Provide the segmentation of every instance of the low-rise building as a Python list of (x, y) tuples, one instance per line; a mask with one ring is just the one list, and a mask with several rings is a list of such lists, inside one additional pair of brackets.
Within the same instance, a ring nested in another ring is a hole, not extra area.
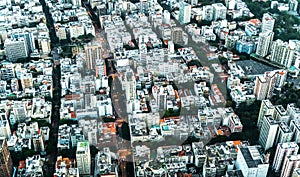
[(57, 177), (70, 176), (75, 177), (79, 177), (79, 172), (77, 167), (76, 169), (75, 161), (74, 159), (64, 158), (62, 156), (58, 156), (57, 159), (55, 167), (55, 171), (54, 176)]
[(95, 170), (94, 175), (97, 176), (97, 175), (104, 176), (115, 176), (118, 174), (117, 169), (118, 165), (117, 164), (117, 156), (113, 152), (112, 153), (108, 147), (104, 147), (102, 151), (99, 151), (95, 158)]

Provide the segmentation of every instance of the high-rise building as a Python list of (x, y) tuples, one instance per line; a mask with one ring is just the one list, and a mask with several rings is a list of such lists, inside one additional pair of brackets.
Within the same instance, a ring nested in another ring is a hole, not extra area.
[(298, 1), (296, 0), (290, 0), (288, 1), (289, 5), (289, 10), (292, 11), (296, 12), (298, 8)]
[(1, 73), (1, 77), (0, 78), (3, 80), (11, 80), (17, 77), (19, 80), (18, 70), (17, 72), (18, 65), (12, 64), (14, 63), (6, 62), (8, 63), (2, 62), (3, 66), (4, 67), (0, 68)]
[(29, 52), (27, 46), (26, 41), (23, 37), (16, 39), (10, 39), (8, 38), (6, 39), (4, 44), (5, 50), (6, 55), (9, 61), (15, 62), (19, 59), (23, 58), (27, 58), (29, 54)]
[(69, 25), (69, 30), (70, 38), (73, 39), (71, 38), (76, 38), (80, 36), (85, 34), (84, 25), (81, 24), (83, 23), (75, 22), (70, 22)]
[(289, 46), (287, 42), (283, 42), (282, 40), (278, 39), (277, 40), (273, 42), (270, 51), (271, 52), (270, 59), (271, 61), (278, 64), (287, 67), (285, 68), (289, 68), (294, 64), (295, 60), (294, 56), (295, 50)]
[[(24, 169), (26, 175), (24, 176), (39, 176), (41, 177), (45, 175), (43, 171), (43, 164), (45, 163), (45, 159), (43, 157), (42, 159), (40, 155), (35, 155), (27, 157), (25, 162), (21, 162), (20, 167)], [(24, 175), (19, 175), (22, 176)]]
[(228, 9), (232, 10), (237, 9), (235, 8), (237, 3), (236, 0), (225, 0), (225, 4)]
[[(9, 123), (9, 119), (8, 121), (7, 116), (5, 109), (0, 109), (0, 138), (9, 138), (11, 135), (11, 131)], [(0, 106), (4, 106), (3, 104), (1, 105)]]
[(259, 132), (263, 121), (264, 116), (267, 115), (273, 115), (274, 111), (275, 111), (275, 107), (273, 105), (270, 100), (262, 100), (259, 113), (257, 124), (257, 125)]
[(173, 41), (168, 41), (168, 49), (169, 53), (173, 54), (175, 52), (174, 48), (174, 44)]
[(0, 93), (5, 93), (7, 89), (7, 81), (3, 80), (1, 80), (0, 83)]
[(229, 35), (228, 34), (225, 38), (225, 47), (229, 49), (232, 49), (236, 47), (236, 44), (239, 39), (239, 36)]
[(293, 103), (289, 103), (287, 106), (287, 112), (290, 118), (290, 120), (299, 119), (300, 119), (300, 108), (295, 105), (297, 104)]
[(32, 142), (34, 149), (34, 151), (38, 152), (42, 152), (45, 151), (45, 147), (44, 140), (43, 136), (40, 134), (34, 134), (32, 137)]
[(148, 14), (149, 12), (149, 4), (148, 0), (140, 0), (140, 13), (143, 14)]
[(202, 17), (203, 15), (203, 20), (210, 21), (212, 21), (214, 17), (214, 8), (210, 5), (205, 5), (207, 6), (203, 6), (203, 12)]
[(19, 31), (15, 33), (11, 36), (15, 39), (21, 38), (25, 38), (24, 39), (26, 42), (27, 48), (29, 53), (33, 52), (36, 49), (34, 36), (32, 32), (29, 32)]
[(77, 143), (76, 158), (77, 166), (80, 175), (89, 175), (91, 172), (91, 161), (90, 150), (89, 143), (87, 142), (79, 142)]
[(12, 168), (13, 166), (11, 156), (7, 146), (7, 142), (6, 139), (1, 139), (0, 142), (0, 172), (0, 176), (7, 177), (13, 176), (12, 175)]
[(267, 115), (268, 116), (264, 116), (263, 122), (261, 128), (259, 138), (259, 142), (264, 149), (265, 151), (271, 148), (274, 144), (275, 139), (278, 131), (278, 122), (274, 120), (275, 119), (271, 116)]
[(102, 57), (102, 50), (101, 46), (97, 45), (86, 45), (85, 48), (86, 61), (86, 65), (87, 69), (92, 70), (97, 69), (95, 68), (97, 63), (101, 63)]
[(48, 38), (44, 38), (40, 40), (39, 40), (41, 51), (42, 53), (46, 54), (50, 53), (51, 49), (50, 44), (50, 39)]
[(81, 1), (82, 0), (72, 0), (72, 5), (77, 7), (81, 7), (82, 6)]
[(63, 40), (67, 39), (67, 35), (66, 28), (64, 25), (56, 24), (55, 27), (56, 36), (60, 39), (58, 40)]
[(290, 122), (289, 121), (289, 116), (285, 108), (281, 105), (276, 105), (275, 108), (275, 112), (274, 110), (273, 116), (276, 121), (282, 121), (286, 123)]
[(25, 103), (26, 105), (26, 103), (22, 101), (15, 101), (13, 105), (13, 114), (16, 120), (16, 121), (21, 122), (25, 120), (26, 119), (27, 111)]
[(32, 73), (23, 73), (21, 76), (21, 84), (23, 89), (29, 88), (33, 88), (33, 78)]
[(181, 1), (179, 5), (179, 21), (181, 24), (185, 24), (190, 22), (191, 14), (191, 5), (187, 3), (186, 3), (183, 1)]
[(95, 158), (95, 176), (119, 176), (117, 175), (116, 174), (116, 164), (112, 161), (113, 157), (112, 158), (113, 154), (108, 147), (105, 147), (104, 149), (103, 147), (103, 151), (99, 151)]
[(263, 156), (259, 151), (257, 146), (245, 146), (245, 145), (238, 148), (238, 152), (237, 157), (235, 164), (237, 170), (241, 170), (244, 177), (266, 177), (268, 172), (269, 164), (268, 160), (268, 156), (267, 154), (265, 159)]
[(227, 9), (222, 3), (214, 3), (216, 4), (212, 4), (213, 10), (213, 20), (215, 21), (220, 19), (223, 20), (221, 19), (226, 19)]
[(296, 120), (291, 120), (290, 125), (290, 127), (293, 133), (293, 138), (291, 139), (297, 143), (300, 143), (300, 120), (298, 119), (294, 119)]
[(95, 68), (96, 72), (96, 77), (99, 78), (100, 76), (100, 78), (107, 75), (106, 72), (106, 66), (104, 60), (101, 60), (100, 62), (96, 64)]
[(293, 134), (292, 130), (289, 127), (285, 122), (279, 122), (279, 126), (276, 139), (275, 144), (280, 143), (291, 142)]
[(258, 44), (256, 50), (256, 54), (261, 57), (264, 57), (268, 55), (270, 46), (273, 39), (274, 33), (269, 31), (265, 31), (267, 32), (263, 32), (259, 34)]
[(165, 10), (163, 12), (163, 24), (170, 24), (170, 15), (169, 11)]
[(171, 33), (171, 40), (172, 40), (174, 44), (182, 44), (184, 43), (183, 34), (183, 30), (179, 27), (174, 27), (176, 28), (172, 28)]
[(284, 143), (279, 143), (277, 146), (275, 155), (272, 167), (273, 169), (276, 173), (280, 172), (283, 164), (283, 162), (286, 156), (295, 155), (297, 155), (299, 148), (299, 146), (294, 142), (288, 142)]
[(275, 72), (267, 72), (263, 75), (265, 76), (260, 76), (256, 77), (254, 92), (254, 96), (255, 95), (257, 100), (261, 100), (268, 99), (272, 97), (275, 86), (275, 84), (277, 73)]
[(281, 91), (281, 88), (285, 85), (286, 81), (287, 75), (288, 72), (285, 70), (275, 70), (274, 72), (278, 73), (277, 74), (277, 78), (275, 84), (275, 89)]
[(274, 27), (275, 21), (275, 20), (269, 13), (265, 13), (263, 14), (262, 23), (262, 32), (268, 32), (266, 31), (272, 32)]
[(296, 155), (290, 155), (285, 157), (282, 168), (281, 167), (281, 172), (280, 177), (291, 177), (295, 169), (299, 168), (300, 166), (300, 154)]
[(124, 81), (122, 81), (122, 88), (125, 89), (126, 100), (128, 101), (131, 100), (135, 100), (136, 98), (136, 80), (134, 74), (135, 73), (131, 70), (127, 70), (124, 75)]

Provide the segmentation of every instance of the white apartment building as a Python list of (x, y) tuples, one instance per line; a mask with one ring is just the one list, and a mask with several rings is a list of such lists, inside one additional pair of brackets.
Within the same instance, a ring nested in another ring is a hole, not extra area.
[(269, 31), (265, 31), (267, 32), (263, 32), (259, 34), (258, 44), (256, 50), (256, 54), (261, 57), (264, 57), (268, 55), (270, 46), (271, 46), (271, 43), (273, 39), (274, 33)]
[(26, 41), (24, 38), (20, 38), (16, 40), (14, 40), (7, 38), (4, 43), (5, 51), (7, 57), (9, 61), (15, 62), (16, 61), (21, 58), (25, 58), (28, 57), (29, 52), (28, 51)]
[(80, 175), (89, 175), (91, 172), (91, 161), (90, 150), (89, 143), (87, 142), (79, 142), (77, 143), (76, 158), (77, 166)]
[(290, 68), (294, 62), (294, 56), (295, 50), (289, 46), (287, 42), (283, 42), (283, 41), (279, 39), (275, 41), (272, 44), (270, 51), (271, 52), (270, 59), (273, 62), (283, 66), (287, 68)]
[(299, 146), (294, 142), (287, 142), (285, 143), (281, 143), (277, 144), (276, 152), (275, 155), (272, 167), (276, 173), (280, 172), (283, 164), (284, 159), (288, 156), (291, 155), (297, 155), (299, 148)]
[(214, 3), (216, 4), (212, 4), (213, 10), (213, 20), (215, 21), (221, 19), (226, 19), (227, 9), (222, 3)]
[(262, 28), (261, 26), (262, 32), (272, 31), (270, 32), (272, 32), (274, 27), (275, 21), (275, 20), (269, 13), (265, 13), (264, 15), (263, 13), (262, 24)]
[(182, 1), (181, 3), (180, 1), (179, 8), (179, 19), (178, 19), (181, 24), (185, 24), (190, 22), (191, 14), (191, 5)]
[(283, 177), (291, 177), (295, 169), (299, 168), (300, 166), (300, 154), (296, 155), (290, 155), (285, 157), (281, 171), (281, 172), (280, 176)]
[(278, 130), (278, 122), (274, 120), (273, 116), (264, 116), (264, 117), (260, 133), (259, 138), (259, 142), (266, 151), (272, 147), (273, 147), (274, 143)]
[(244, 177), (266, 177), (267, 175), (268, 170), (269, 166), (268, 162), (264, 159), (258, 150), (258, 147), (256, 146), (250, 146), (242, 147), (244, 146), (237, 148), (239, 149), (238, 151), (237, 158), (235, 164), (237, 170), (241, 170)]

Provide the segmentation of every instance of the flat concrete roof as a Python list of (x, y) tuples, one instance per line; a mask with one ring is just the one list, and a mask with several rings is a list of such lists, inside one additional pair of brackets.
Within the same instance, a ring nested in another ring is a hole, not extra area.
[[(245, 75), (259, 75), (263, 74), (267, 71), (272, 71), (278, 68), (273, 67), (271, 66), (269, 66), (260, 62), (252, 60), (237, 60), (239, 61), (235, 61), (237, 65), (241, 66), (245, 73)], [(252, 68), (247, 70), (246, 68)]]

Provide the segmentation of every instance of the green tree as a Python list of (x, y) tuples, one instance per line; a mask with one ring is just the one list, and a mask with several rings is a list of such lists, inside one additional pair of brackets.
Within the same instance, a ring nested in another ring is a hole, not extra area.
[(108, 117), (104, 117), (102, 118), (103, 122), (107, 123), (110, 122), (115, 122), (115, 119), (113, 118)]
[(190, 68), (190, 66), (194, 66), (201, 67), (202, 66), (199, 60), (192, 60), (186, 63), (188, 67), (189, 66)]
[(60, 125), (66, 124), (69, 125), (78, 124), (78, 121), (77, 120), (67, 119), (60, 119), (59, 122)]
[(69, 149), (64, 149), (60, 151), (59, 151), (58, 155), (61, 155), (62, 157), (66, 157), (74, 159), (75, 157), (76, 159), (76, 147), (72, 147)]
[(16, 151), (18, 152), (14, 151), (10, 151), (10, 154), (12, 158), (13, 164), (13, 166), (18, 166), (20, 161), (24, 160), (27, 158), (23, 155), (25, 154), (21, 151)]
[(227, 64), (228, 63), (228, 59), (224, 57), (219, 57), (219, 60), (222, 65)]
[(27, 149), (23, 149), (23, 153), (25, 158), (30, 157), (34, 155), (40, 154), (38, 153), (40, 152), (36, 152), (32, 149), (31, 149), (25, 148)]
[(91, 157), (95, 157), (99, 150), (94, 146), (92, 144), (90, 147), (90, 151)]

